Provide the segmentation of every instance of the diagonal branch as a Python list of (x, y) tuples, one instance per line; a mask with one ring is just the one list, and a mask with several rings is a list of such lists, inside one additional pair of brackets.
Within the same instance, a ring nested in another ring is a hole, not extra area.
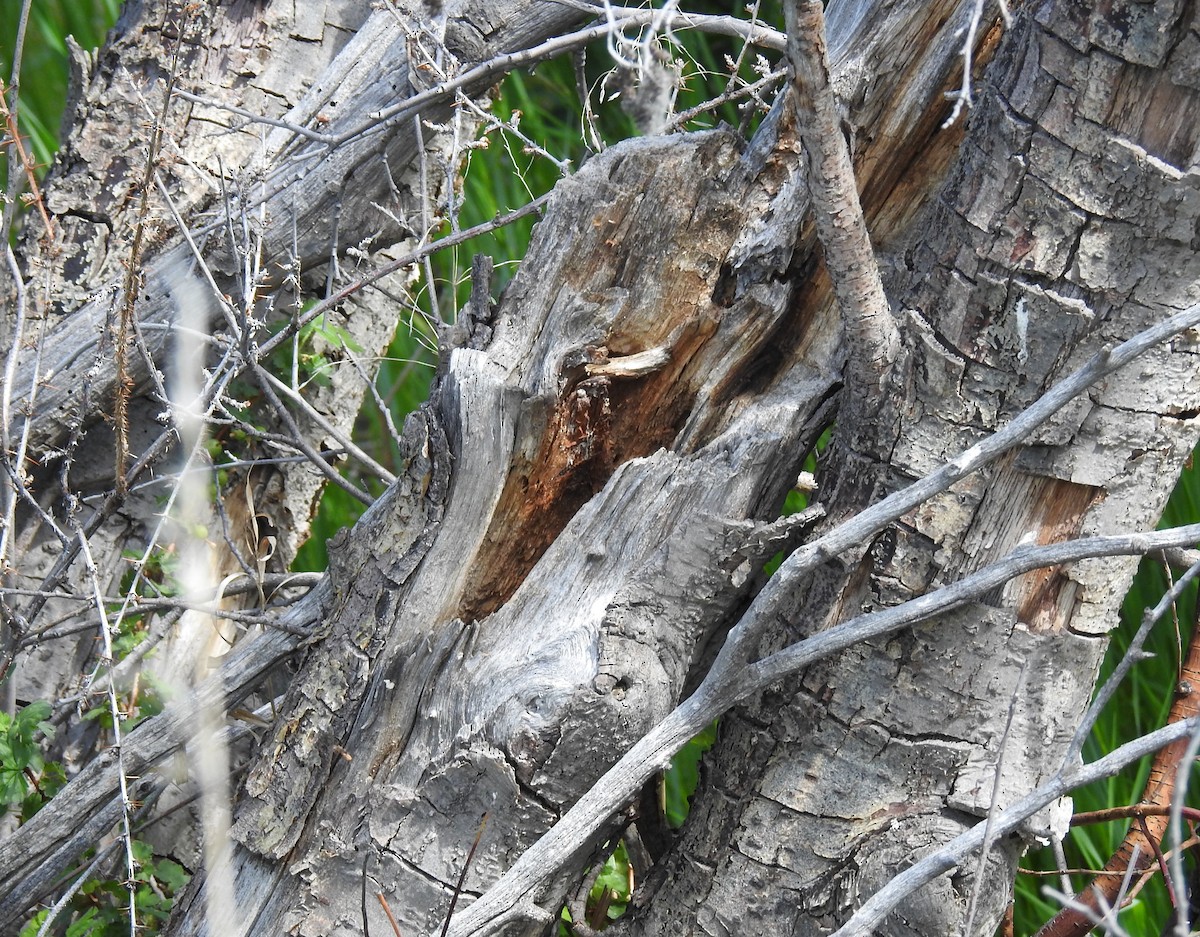
[[(997, 836), (1015, 831), (1027, 819), (1074, 789), (1115, 774), (1138, 759), (1181, 740), (1186, 741), (1200, 725), (1200, 717), (1191, 718), (1170, 724), (1130, 742), (1092, 763), (1059, 772), (1046, 783), (994, 817), (991, 828)], [(866, 902), (844, 926), (834, 933), (834, 937), (869, 937), (899, 902), (930, 881), (958, 866), (983, 842), (986, 823), (982, 822), (902, 872)]]
[[(930, 476), (889, 497), (793, 555), (763, 591), (729, 639), (714, 670), (704, 685), (622, 758), (539, 843), (527, 851), (487, 895), (458, 914), (450, 933), (473, 936), (532, 895), (538, 897), (565, 858), (587, 845), (609, 816), (640, 789), (641, 785), (712, 718), (754, 690), (809, 662), (815, 652), (833, 653), (832, 630), (757, 663), (747, 670), (749, 648), (780, 600), (809, 569), (897, 519), (912, 508), (1026, 439), (1031, 431), (1082, 390), (1158, 342), (1200, 323), (1200, 304), (1097, 356), (995, 435), (973, 447)], [(56, 877), (54, 870), (112, 824), (115, 772), (111, 758), (95, 760), (47, 807), (0, 847), (0, 873), (10, 882), (10, 893), (0, 901), (0, 919), (7, 919)], [(1064, 562), (1096, 550), (1136, 553), (1194, 542), (1200, 531), (1188, 530), (1126, 538), (1105, 538), (1019, 551), (1002, 570), (989, 569), (991, 578), (956, 584), (958, 603), (994, 587), (995, 583), (1042, 564)], [(271, 630), (249, 645), (236, 649), (196, 692), (201, 697), (235, 702), (258, 675), (301, 642), (295, 634)], [(124, 747), (132, 771), (139, 773), (190, 737), (192, 704), (182, 701), (129, 734)], [(891, 610), (848, 623), (844, 628), (896, 629), (945, 609), (946, 590), (936, 600), (926, 596), (927, 606), (909, 606), (906, 618)], [(329, 581), (324, 580), (308, 598), (285, 613), (285, 621), (297, 629), (325, 616), (330, 595)], [(366, 518), (383, 509), (396, 497), (394, 488), (368, 511)], [(848, 643), (862, 639), (862, 631), (836, 631)]]
[[(576, 853), (587, 849), (612, 814), (624, 804), (698, 732), (737, 703), (800, 669), (859, 643), (928, 620), (983, 596), (1014, 577), (1035, 569), (1099, 556), (1138, 555), (1200, 538), (1199, 524), (1145, 534), (1085, 538), (1041, 547), (1020, 546), (1006, 558), (948, 586), (896, 607), (865, 614), (799, 642), (761, 662), (740, 668), (733, 674), (715, 669), (697, 691), (624, 755), (537, 844), (530, 848), (490, 890), (455, 921), (451, 937), (494, 933), (498, 925), (513, 916), (532, 916), (535, 912), (532, 903)], [(1060, 792), (1014, 819), (1008, 811), (995, 815), (991, 835), (1000, 837), (1063, 793), (1056, 785), (1080, 786), (1098, 774), (1079, 779), (1087, 768), (1068, 773), (1060, 772), (1041, 791), (1052, 788)], [(957, 839), (943, 851), (952, 850), (956, 865), (980, 844), (986, 823), (970, 831), (978, 836), (960, 849)], [(930, 866), (933, 878), (952, 865)], [(1026, 797), (1011, 809), (1036, 802)], [(888, 896), (893, 905), (905, 896)]]
[[(1156, 344), (1200, 323), (1199, 303), (1113, 348), (1106, 348), (993, 435), (970, 448), (927, 477), (891, 495), (790, 556), (731, 631), (712, 668), (697, 690), (636, 744), (532, 847), (480, 899), (457, 916), (449, 933), (455, 937), (491, 933), (513, 917), (537, 918), (546, 912), (539, 904), (558, 871), (593, 844), (614, 812), (634, 797), (642, 785), (708, 723), (748, 696), (816, 661), (872, 636), (891, 632), (962, 604), (1027, 570), (1101, 554), (1144, 553), (1167, 546), (1161, 532), (1128, 538), (1101, 537), (1038, 548), (1019, 547), (1007, 559), (943, 589), (896, 607), (858, 617), (754, 662), (750, 658), (760, 636), (778, 614), (786, 597), (811, 569), (867, 539), (914, 508), (1027, 439), (1030, 433), (1083, 390)], [(1171, 540), (1183, 544), (1200, 535), (1200, 526), (1176, 530)]]
[(788, 38), (787, 51), (793, 73), (793, 98), (797, 105), (798, 127), (809, 164), (808, 182), (819, 237), (845, 329), (849, 357), (846, 370), (851, 407), (877, 399), (899, 350), (899, 332), (884, 290), (860, 204), (857, 185), (837, 103), (830, 82), (823, 8), (820, 0), (790, 0), (785, 5)]

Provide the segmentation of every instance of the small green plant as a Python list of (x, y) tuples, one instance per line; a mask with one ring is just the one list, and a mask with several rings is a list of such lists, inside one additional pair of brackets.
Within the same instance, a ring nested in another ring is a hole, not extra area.
[(66, 779), (62, 767), (56, 762), (47, 762), (42, 754), (41, 740), (54, 738), (55, 728), (48, 720), (52, 708), (47, 701), (35, 701), (22, 708), (12, 716), (0, 711), (0, 801), (6, 813), (15, 808), (22, 823), (33, 816), (65, 783)]
[[(136, 867), (134, 878), (134, 898), (140, 934), (158, 934), (169, 917), (175, 896), (190, 878), (190, 873), (175, 861), (154, 855), (149, 843), (134, 839), (132, 846)], [(88, 880), (69, 901), (69, 922), (64, 933), (69, 937), (123, 937), (130, 933), (129, 910), (128, 904), (130, 892), (125, 881), (111, 878)], [(20, 932), (20, 937), (34, 937), (45, 923), (50, 911), (44, 910), (33, 917)]]
[(624, 914), (631, 896), (633, 880), (625, 844), (623, 839), (606, 861), (591, 890), (588, 903), (588, 912), (594, 923), (603, 924), (615, 920)]
[[(624, 914), (631, 898), (634, 885), (634, 872), (631, 868), (624, 840), (621, 840), (606, 860), (592, 885), (587, 899), (584, 925), (591, 930), (601, 930)], [(558, 927), (558, 937), (572, 937), (573, 931), (570, 925), (572, 919), (568, 910), (564, 907)]]
[[(343, 351), (361, 352), (362, 348), (347, 330), (333, 321), (331, 315), (320, 315), (301, 327), (293, 340), (284, 342), (269, 356), (268, 365), (271, 371), (286, 382), (302, 387), (312, 383), (322, 387), (330, 387), (330, 373)], [(290, 324), (285, 319), (270, 330), (274, 335)], [(313, 299), (301, 306), (301, 313), (312, 307), (317, 302)]]
[[(173, 597), (179, 593), (177, 579), (178, 555), (172, 550), (153, 550), (144, 562), (141, 553), (126, 550), (124, 556), (132, 564), (121, 578), (121, 595), (151, 598)], [(108, 603), (107, 613), (116, 624), (110, 635), (114, 663), (123, 660), (143, 644), (149, 633), (149, 613), (137, 609), (136, 605), (122, 601)], [(159, 687), (148, 674), (138, 672), (127, 684), (118, 687), (120, 710), (127, 715), (122, 726), (129, 728), (146, 718), (162, 711), (163, 701)], [(109, 731), (113, 728), (112, 708), (107, 699), (84, 712), (83, 719), (93, 721)], [(140, 562), (140, 576), (137, 571)]]

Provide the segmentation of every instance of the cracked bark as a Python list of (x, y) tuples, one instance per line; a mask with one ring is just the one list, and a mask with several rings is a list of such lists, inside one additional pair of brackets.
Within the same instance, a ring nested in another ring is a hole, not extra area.
[[(1194, 125), (1165, 108), (1192, 115), (1198, 104), (1196, 84), (1177, 81), (1187, 45), (1186, 16), (1175, 9), (1122, 6), (1132, 25), (1067, 4), (1043, 4), (1021, 16), (1000, 44), (956, 163), (903, 242), (892, 247), (887, 294), (906, 315), (900, 371), (876, 450), (856, 457), (835, 445), (825, 499), (832, 520), (921, 475), (1004, 419), (1094, 350), (1154, 319), (1159, 309), (1194, 302), (1199, 272), (1186, 230), (1196, 203)], [(1084, 705), (1134, 564), (1104, 560), (1024, 576), (975, 608), (844, 653), (724, 720), (711, 782), (684, 837), (642, 900), (648, 905), (625, 932), (643, 934), (826, 933), (891, 876), (902, 857), (920, 856), (986, 815), (1003, 724), (1022, 669), (1027, 673), (1007, 749), (999, 802), (1009, 803), (1055, 770)], [(1173, 463), (1195, 443), (1195, 347), (1188, 342), (1110, 380), (1055, 419), (1021, 451), (928, 504), (865, 547), (862, 556), (833, 563), (780, 625), (779, 644), (867, 608), (891, 606), (972, 571), (1014, 545), (1152, 525), (1170, 491)], [(877, 932), (890, 935), (960, 933), (975, 873), (969, 870), (927, 886)], [(1031, 835), (1047, 832), (1043, 817), (1021, 836), (1000, 843), (989, 859), (975, 934), (992, 933), (1007, 900), (1012, 867)], [(1138, 262), (1122, 252), (1132, 228), (1139, 230)]]
[[(333, 150), (223, 109), (231, 107), (335, 134), (426, 83), (408, 68), (408, 31), (430, 27), (421, 17), (371, 11), (370, 4), (344, 0), (302, 5), (237, 3), (202, 8), (168, 0), (129, 5), (108, 47), (92, 59), (76, 54), (76, 111), (62, 152), (47, 181), (47, 206), (56, 225), (52, 237), (31, 218), (20, 258), (39, 302), (30, 320), (45, 334), (18, 344), (14, 407), (26, 407), (36, 368), (40, 371), (28, 429), (33, 488), (53, 499), (64, 447), (72, 447), (70, 486), (93, 499), (112, 484), (114, 434), (110, 422), (115, 376), (108, 328), (136, 224), (138, 191), (153, 114), (158, 112), (166, 75), (162, 64), (178, 41), (182, 52), (178, 85), (203, 100), (176, 98), (164, 129), (168, 142), (158, 169), (175, 210), (188, 224), (220, 291), (246, 306), (246, 269), (261, 235), (262, 299), (273, 292), (280, 306), (300, 302), (349, 277), (329, 267), (351, 255), (360, 272), (406, 252), (420, 237), (421, 197), (412, 119)], [(258, 555), (251, 531), (237, 526), (238, 515), (263, 514), (282, 536), (270, 570), (285, 570), (306, 531), (324, 480), (309, 465), (256, 470), (249, 486), (241, 477), (230, 484), (228, 513), (211, 524), (228, 532), (213, 561), (216, 580)], [(227, 328), (204, 280), (195, 271), (193, 249), (178, 236), (162, 198), (157, 198), (145, 234), (138, 339), (158, 369), (176, 340), (170, 326), (182, 294), (198, 293), (219, 333)], [(466, 65), (553, 35), (580, 15), (557, 5), (522, 0), (483, 16), (467, 2), (448, 12), (447, 47)], [(22, 655), (17, 667), (17, 698), (67, 696), (89, 664), (91, 638), (42, 642)], [(330, 314), (367, 359), (382, 353), (397, 327), (394, 297), (407, 291), (406, 272), (389, 275)], [(143, 549), (156, 523), (158, 490), (130, 499), (94, 536), (97, 565), (120, 581), (123, 553)], [(305, 397), (335, 430), (348, 437), (366, 389), (341, 349), (327, 388), (310, 388)], [(135, 457), (160, 435), (162, 406), (146, 356), (131, 348), (131, 445)], [(160, 663), (164, 683), (185, 684), (198, 654), (219, 652), (208, 640), (209, 626), (184, 619), (160, 659), (190, 662), (181, 670)], [(23, 582), (36, 583), (55, 563), (58, 544), (36, 517), (21, 518)], [(338, 449), (337, 435), (300, 416), (314, 449)], [(447, 135), (427, 132), (429, 158), (454, 159)], [(444, 99), (423, 110), (427, 120), (447, 121), (451, 103)], [(66, 620), (77, 614), (71, 606), (53, 602), (51, 612)], [(294, 288), (283, 288), (289, 274), (301, 278)], [(113, 149), (113, 139), (129, 139), (127, 148)]]
[[(836, 405), (845, 357), (829, 277), (818, 261), (794, 113), (782, 101), (748, 146), (726, 130), (626, 142), (595, 158), (555, 190), (524, 265), (497, 308), (492, 335), (451, 351), (430, 402), (406, 425), (406, 464), (398, 482), (334, 551), (332, 582), (295, 616), (320, 621), (277, 724), (260, 749), (236, 808), (239, 933), (361, 934), (364, 876), (385, 895), (405, 934), (437, 933), (483, 814), (490, 819), (466, 879), (464, 902), (485, 889), (690, 687), (753, 590), (755, 569), (777, 545), (762, 534)], [(1197, 299), (1196, 89), (1183, 13), (1163, 6), (1121, 5), (1126, 20), (1050, 2), (1022, 11), (1008, 34), (985, 30), (975, 59), (989, 77), (969, 125), (940, 129), (957, 75), (962, 10), (952, 1), (829, 5), (832, 82), (856, 131), (855, 172), (901, 335), (900, 358), (868, 426), (840, 424), (821, 481), (829, 525), (923, 474), (995, 428), (1093, 351)], [(827, 933), (911, 856), (951, 836), (986, 809), (997, 745), (1018, 671), (1027, 668), (1001, 799), (1010, 799), (1052, 770), (1087, 696), (1131, 564), (1106, 559), (1017, 580), (984, 603), (825, 661), (727, 717), (694, 816), (619, 930), (628, 934)], [(1197, 371), (1193, 339), (1181, 338), (1132, 373), (1113, 376), (1012, 456), (917, 510), (853, 555), (832, 559), (797, 596), (763, 653), (867, 608), (888, 606), (974, 571), (1013, 544), (1151, 526), (1196, 435)], [(0, 848), (0, 875), (14, 884), (0, 916), (10, 922), (37, 889), (22, 869), (66, 864), (53, 805)], [(886, 926), (891, 934), (956, 932), (970, 874), (929, 887)], [(1021, 843), (1010, 840), (990, 860), (978, 933), (994, 925)], [(234, 697), (293, 639), (277, 637), (236, 651), (227, 667)], [(175, 710), (130, 736), (147, 763), (186, 737), (186, 720)], [(112, 768), (98, 765), (71, 791), (94, 829), (103, 826)], [(172, 934), (204, 934), (201, 876), (176, 909)], [(549, 915), (584, 871), (564, 867), (540, 902)], [(546, 922), (511, 919), (505, 933), (541, 933)], [(376, 934), (391, 928), (372, 900), (367, 923)], [(312, 222), (314, 252), (329, 232)]]

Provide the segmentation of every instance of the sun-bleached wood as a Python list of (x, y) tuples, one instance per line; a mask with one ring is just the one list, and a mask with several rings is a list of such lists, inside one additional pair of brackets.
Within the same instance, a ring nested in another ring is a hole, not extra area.
[[(331, 545), (331, 575), (293, 618), (312, 630), (279, 720), (260, 746), (235, 809), (238, 933), (388, 934), (381, 892), (406, 934), (438, 934), (483, 815), (488, 816), (450, 932), (539, 934), (627, 817), (612, 799), (529, 879), (537, 889), (471, 907), (604, 773), (666, 717), (648, 764), (655, 768), (709, 715), (684, 704), (763, 585), (757, 572), (770, 554), (827, 534), (949, 462), (951, 481), (884, 529), (826, 555), (735, 650), (751, 665), (848, 620), (880, 613), (980, 572), (1017, 547), (1151, 528), (1198, 433), (1196, 334), (1187, 331), (1100, 382), (979, 473), (956, 461), (1097, 353), (1197, 302), (1195, 166), (1197, 90), (1187, 68), (1186, 31), (1166, 5), (1136, 5), (1136, 29), (1116, 32), (1103, 13), (1047, 2), (981, 34), (975, 60), (985, 74), (970, 121), (941, 127), (956, 88), (966, 4), (832, 2), (827, 12), (832, 86), (845, 107), (862, 207), (901, 336), (896, 366), (867, 423), (840, 422), (820, 474), (824, 520), (778, 526), (775, 516), (807, 453), (836, 417), (846, 355), (829, 275), (820, 262), (794, 109), (782, 98), (750, 142), (726, 129), (625, 142), (590, 160), (551, 196), (525, 262), (495, 309), (472, 309), (473, 326), (446, 355), (430, 402), (407, 422), (398, 480), (355, 529)], [(1133, 561), (1104, 558), (1017, 576), (934, 621), (874, 637), (780, 679), (727, 714), (689, 825), (641, 884), (621, 934), (829, 933), (922, 850), (950, 841), (988, 809), (1002, 723), (1015, 711), (1000, 801), (1013, 802), (1055, 771), (1086, 699)], [(57, 801), (0, 848), (0, 874), (15, 885), (0, 914), (9, 922), (72, 853)], [(936, 881), (908, 900), (882, 933), (953, 933), (962, 923), (970, 875)], [(233, 651), (221, 677), (233, 699), (300, 638), (279, 631)], [(111, 766), (98, 762), (62, 795), (92, 836), (110, 822)], [(1006, 837), (990, 861), (976, 930), (993, 929), (1021, 840)], [(129, 735), (126, 756), (150, 762), (187, 737), (177, 708)], [(201, 875), (179, 903), (170, 933), (205, 934)], [(319, 142), (302, 136), (278, 152), (308, 153)], [(1044, 814), (1021, 828), (1025, 837), (1049, 830)], [(1023, 668), (1027, 692), (1011, 700)]]

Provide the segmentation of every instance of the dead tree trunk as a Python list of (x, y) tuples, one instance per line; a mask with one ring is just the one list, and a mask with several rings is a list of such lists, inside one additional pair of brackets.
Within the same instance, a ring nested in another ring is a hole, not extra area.
[[(937, 191), (895, 238), (879, 238), (889, 257), (888, 295), (902, 320), (904, 350), (892, 390), (871, 426), (840, 425), (824, 477), (830, 526), (926, 473), (1008, 419), (1099, 348), (1196, 299), (1195, 207), (1196, 111), (1195, 40), (1169, 5), (1085, 13), (1071, 4), (1034, 4), (1000, 39), (965, 138)], [(696, 817), (647, 896), (637, 934), (824, 933), (895, 874), (898, 864), (937, 847), (986, 815), (994, 801), (1007, 806), (1056, 771), (1084, 708), (1134, 563), (1117, 558), (1027, 575), (975, 603), (912, 630), (863, 643), (729, 715)], [(1195, 344), (1165, 348), (1079, 399), (1009, 456), (913, 512), (850, 555), (835, 558), (798, 591), (770, 641), (782, 646), (869, 608), (894, 606), (975, 571), (1022, 543), (1054, 543), (1077, 535), (1150, 528), (1166, 502), (1177, 465), (1195, 443)], [(976, 869), (921, 891), (882, 931), (891, 934), (961, 934)], [(992, 933), (1026, 837), (1003, 839), (989, 858), (976, 933)], [(993, 784), (1002, 747), (1004, 761), (998, 789)], [(1045, 816), (1026, 832), (1046, 834)]]
[[(1199, 99), (1195, 5), (1118, 3), (1090, 12), (1069, 1), (1024, 4), (1008, 27), (985, 18), (971, 53), (979, 73), (971, 113), (947, 127), (973, 5), (948, 1), (844, 2), (827, 11), (831, 74), (897, 341), (873, 387), (856, 367), (873, 332), (853, 329), (829, 239), (827, 187), (809, 184), (816, 160), (810, 110), (787, 85), (751, 141), (727, 129), (630, 140), (594, 157), (553, 191), (522, 268), (494, 309), (481, 290), (444, 353), (431, 400), (405, 424), (398, 477), (355, 528), (331, 546), (330, 574), (275, 630), (236, 647), (209, 681), (127, 737), (119, 766), (102, 754), (53, 802), (0, 846), (0, 926), (8, 928), (115, 819), (118, 771), (155, 786), (154, 764), (194, 739), (193, 711), (207, 700), (231, 708), (279, 658), (302, 647), (301, 665), (238, 790), (229, 863), (235, 899), (222, 921), (206, 920), (203, 874), (177, 907), (170, 933), (342, 935), (391, 932), (378, 891), (406, 934), (438, 934), (466, 871), (450, 933), (544, 934), (585, 871), (629, 822), (632, 795), (606, 802), (597, 790), (635, 791), (711, 713), (693, 700), (669, 716), (731, 654), (753, 666), (813, 635), (969, 578), (1018, 546), (1152, 528), (1195, 437), (1200, 377), (1190, 331), (1111, 375), (986, 466), (798, 574), (799, 560), (763, 585), (765, 559), (830, 533), (990, 437), (1089, 358), (1200, 300)], [(1134, 561), (1108, 557), (1020, 575), (921, 625), (861, 642), (749, 695), (722, 677), (713, 698), (732, 702), (690, 823), (637, 889), (626, 934), (831, 933), (899, 870), (1055, 774), (1085, 705)], [(361, 241), (347, 234), (416, 151), (389, 69), (415, 47), (403, 31), (430, 15), (463, 66), (558, 33), (580, 14), (563, 3), (514, 3), (508, 18), (493, 5), (372, 14), (325, 74), (364, 83), (335, 93), (325, 76), (269, 139), (263, 265), (312, 264)], [(971, 933), (992, 934), (1023, 845), (1050, 824), (1044, 814), (995, 844), (981, 877), (973, 865), (914, 894), (878, 932), (937, 935), (963, 932), (974, 882), (982, 881)], [(144, 323), (169, 323), (177, 304), (152, 285), (197, 255), (233, 284), (237, 255), (217, 238), (194, 248), (169, 231), (145, 255)], [(87, 345), (114, 302), (61, 300), (61, 375), (92, 367)], [(43, 453), (70, 438), (71, 379), (30, 401), (30, 450)], [(818, 477), (821, 510), (779, 522), (779, 507), (822, 432), (836, 426)], [(579, 801), (596, 813), (502, 878)], [(605, 774), (664, 718), (671, 730), (639, 766)], [(193, 275), (166, 285), (196, 292), (220, 316), (220, 286)], [(183, 216), (196, 230), (228, 208), (198, 197)], [(404, 231), (384, 224), (372, 246), (398, 242)], [(53, 474), (38, 479), (40, 497), (62, 496)], [(343, 108), (322, 124), (312, 95)], [(101, 358), (92, 386), (118, 379)]]

